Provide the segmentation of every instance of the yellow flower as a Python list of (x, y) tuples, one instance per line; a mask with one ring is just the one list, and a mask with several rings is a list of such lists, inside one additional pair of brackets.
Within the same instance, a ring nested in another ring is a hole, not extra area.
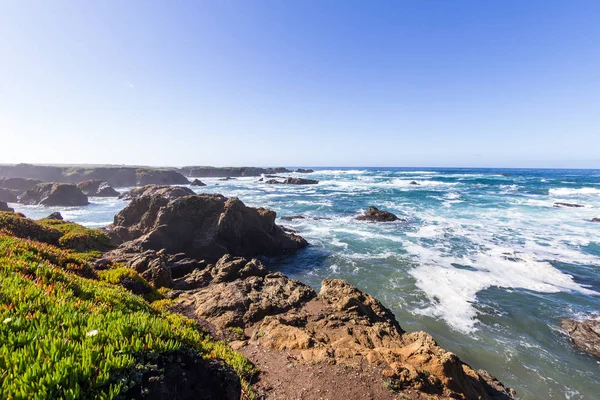
[(7, 324), (11, 322), (12, 320), (13, 319), (9, 317), (3, 320), (4, 325), (5, 324)]

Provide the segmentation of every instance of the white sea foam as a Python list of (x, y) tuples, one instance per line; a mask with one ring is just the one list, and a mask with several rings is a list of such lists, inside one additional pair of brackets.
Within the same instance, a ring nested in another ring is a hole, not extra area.
[(584, 187), (586, 188), (554, 188), (549, 190), (549, 194), (559, 196), (587, 195), (594, 194), (600, 194), (600, 189), (596, 188)]
[[(571, 276), (560, 272), (549, 263), (538, 261), (532, 254), (516, 254), (511, 249), (498, 246), (487, 251), (467, 257), (445, 257), (437, 251), (413, 244), (406, 244), (405, 248), (412, 254), (418, 257), (419, 266), (409, 272), (415, 278), (417, 287), (423, 291), (431, 301), (431, 305), (418, 311), (431, 316), (443, 318), (453, 329), (466, 333), (476, 331), (477, 312), (473, 305), (477, 300), (477, 293), (491, 287), (522, 289), (545, 293), (552, 293), (564, 291), (575, 291), (590, 295), (600, 294), (576, 283)], [(455, 268), (452, 263), (466, 266), (471, 269)]]

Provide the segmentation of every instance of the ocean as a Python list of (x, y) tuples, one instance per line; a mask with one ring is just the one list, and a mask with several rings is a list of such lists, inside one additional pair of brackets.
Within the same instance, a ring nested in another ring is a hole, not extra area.
[[(320, 180), (318, 185), (267, 185), (252, 177), (221, 181), (216, 178), (199, 178), (209, 186), (191, 188), (199, 193), (219, 193), (240, 198), (246, 205), (273, 208), (279, 217), (300, 215), (306, 218), (289, 221), (278, 219), (278, 223), (292, 228), (309, 241), (310, 246), (298, 253), (264, 260), (270, 269), (280, 271), (317, 289), (324, 278), (341, 278), (374, 296), (394, 312), (401, 326), (407, 331), (424, 330), (432, 334), (441, 346), (452, 351), (471, 366), (488, 370), (505, 384), (516, 389), (521, 399), (597, 399), (600, 392), (600, 361), (576, 349), (560, 329), (561, 318), (600, 318), (600, 223), (592, 223), (591, 218), (600, 218), (600, 170), (395, 168), (317, 168), (313, 174), (284, 174)], [(68, 208), (10, 205), (30, 218), (42, 218), (54, 211), (60, 211), (65, 218), (92, 227), (101, 227), (111, 223), (114, 215), (127, 204), (124, 200), (91, 197), (89, 206)], [(372, 205), (397, 214), (403, 220), (390, 223), (356, 222), (355, 217)], [(580, 208), (554, 207), (556, 202), (582, 204)]]

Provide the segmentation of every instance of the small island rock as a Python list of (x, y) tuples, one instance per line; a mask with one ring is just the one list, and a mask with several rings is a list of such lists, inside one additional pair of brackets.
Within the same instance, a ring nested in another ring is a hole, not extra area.
[(207, 186), (207, 185), (198, 179), (194, 179), (190, 184), (190, 186)]
[(381, 222), (391, 222), (395, 221), (399, 219), (396, 215), (390, 212), (381, 210), (371, 205), (366, 212), (362, 215), (355, 218), (362, 221)]
[(99, 180), (89, 180), (81, 182), (77, 186), (86, 196), (100, 197), (117, 197), (121, 194), (118, 192), (111, 186), (106, 182)]
[(88, 198), (77, 186), (72, 184), (52, 183), (42, 183), (27, 191), (23, 195), (19, 197), (19, 203), (30, 205), (59, 206), (81, 206), (89, 204)]

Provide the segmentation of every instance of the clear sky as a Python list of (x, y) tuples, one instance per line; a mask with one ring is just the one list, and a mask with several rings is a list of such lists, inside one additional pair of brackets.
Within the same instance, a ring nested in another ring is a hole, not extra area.
[(0, 0), (0, 162), (151, 164), (155, 165), (424, 166), (587, 167), (600, 168), (600, 1), (415, 0), (397, 1), (303, 0), (141, 1), (119, 0), (87, 1)]

